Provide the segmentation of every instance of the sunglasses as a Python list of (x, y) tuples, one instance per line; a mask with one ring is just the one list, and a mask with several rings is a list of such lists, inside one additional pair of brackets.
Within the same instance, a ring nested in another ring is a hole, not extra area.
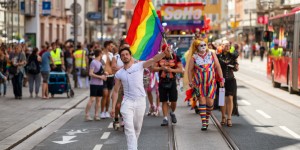
[(207, 45), (205, 44), (202, 44), (198, 46), (202, 47), (205, 47)]

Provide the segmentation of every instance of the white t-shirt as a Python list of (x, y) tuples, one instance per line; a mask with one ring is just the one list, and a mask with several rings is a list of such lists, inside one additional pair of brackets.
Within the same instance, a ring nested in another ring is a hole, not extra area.
[(124, 65), (124, 64), (121, 59), (119, 54), (115, 54), (117, 55), (114, 55), (114, 59), (115, 58), (117, 63), (117, 67), (123, 67)]
[[(104, 62), (105, 64), (107, 60), (107, 55), (105, 54), (103, 54), (102, 59)], [(111, 52), (108, 52), (108, 56), (110, 60), (111, 61), (112, 61), (113, 55)]]
[(123, 68), (116, 72), (118, 73), (115, 74), (115, 78), (121, 80), (123, 86), (124, 92), (124, 99), (134, 100), (138, 98), (139, 97), (146, 97), (146, 93), (144, 87), (143, 80), (144, 66), (143, 68), (144, 61), (133, 64), (130, 68), (126, 69)]

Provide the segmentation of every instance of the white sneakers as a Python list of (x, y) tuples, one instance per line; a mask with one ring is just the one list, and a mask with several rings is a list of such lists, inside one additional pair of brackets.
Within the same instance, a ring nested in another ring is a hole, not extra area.
[(111, 117), (109, 112), (106, 112), (105, 115), (106, 118), (110, 118)]
[(109, 112), (101, 112), (100, 117), (102, 119), (110, 118), (111, 117)]

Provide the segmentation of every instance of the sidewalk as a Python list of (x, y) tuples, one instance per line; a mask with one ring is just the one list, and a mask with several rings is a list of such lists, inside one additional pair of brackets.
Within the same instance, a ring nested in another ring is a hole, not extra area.
[[(74, 89), (75, 94), (74, 98), (68, 99), (66, 93), (60, 95), (56, 95), (48, 100), (46, 100), (39, 98), (29, 98), (30, 95), (28, 87), (23, 87), (23, 100), (18, 100), (14, 99), (14, 97), (11, 84), (9, 84), (7, 88), (7, 94), (5, 97), (1, 96), (0, 99), (0, 149), (6, 149), (22, 140), (31, 134), (43, 128), (73, 107), (83, 100), (88, 96), (88, 89)], [(40, 91), (41, 94), (41, 88)]]

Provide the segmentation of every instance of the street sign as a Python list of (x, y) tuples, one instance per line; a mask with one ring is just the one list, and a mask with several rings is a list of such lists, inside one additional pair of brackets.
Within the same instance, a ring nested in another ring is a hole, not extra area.
[(23, 15), (25, 12), (25, 2), (23, 1), (21, 2), (20, 3), (20, 11)]
[(75, 12), (74, 7), (74, 3), (72, 3), (70, 7), (71, 12), (74, 14), (78, 14), (80, 13), (82, 9), (81, 5), (77, 3), (76, 6), (76, 13)]
[(102, 16), (103, 15), (99, 12), (89, 12), (86, 14), (86, 18), (89, 20), (94, 21), (101, 20)]
[[(76, 24), (77, 26), (80, 25), (82, 23), (82, 19), (78, 14), (77, 17)], [(69, 19), (69, 22), (74, 25), (74, 15), (71, 15)]]
[(43, 1), (42, 4), (42, 14), (45, 15), (50, 15), (51, 13), (51, 2), (49, 1)]

